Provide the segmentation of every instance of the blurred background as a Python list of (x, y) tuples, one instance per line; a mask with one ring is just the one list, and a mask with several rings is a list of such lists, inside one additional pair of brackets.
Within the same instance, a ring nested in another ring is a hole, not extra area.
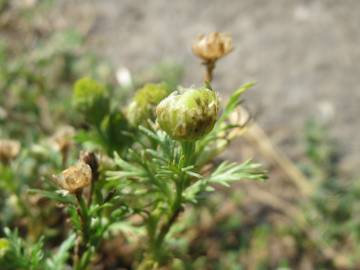
[[(195, 269), (360, 269), (360, 201), (359, 164), (360, 140), (358, 135), (360, 124), (359, 112), (360, 96), (359, 85), (360, 63), (360, 2), (356, 0), (255, 0), (199, 1), (69, 0), (48, 1), (34, 0), (0, 0), (0, 136), (17, 138), (24, 144), (53, 133), (60, 124), (77, 122), (66, 113), (73, 81), (82, 76), (91, 74), (111, 85), (125, 84), (126, 78), (132, 77), (134, 87), (145, 82), (164, 78), (184, 86), (198, 85), (202, 83), (203, 69), (199, 60), (192, 54), (191, 45), (196, 35), (219, 31), (232, 34), (235, 51), (217, 63), (213, 85), (224, 101), (235, 90), (245, 82), (256, 81), (256, 87), (245, 94), (244, 106), (251, 112), (253, 121), (259, 129), (235, 141), (225, 157), (239, 161), (250, 156), (266, 164), (269, 171), (268, 183), (243, 183), (236, 189), (212, 197), (209, 210), (191, 211), (188, 218), (189, 224), (199, 224), (196, 230), (201, 231), (190, 242), (190, 250)], [(304, 182), (312, 191), (308, 193), (300, 189)], [(130, 93), (119, 94), (119, 98), (132, 97)], [(124, 251), (119, 249), (117, 256), (124, 256)]]
[(338, 1), (334, 0), (289, 0), (268, 1), (260, 0), (220, 1), (126, 1), (107, 0), (103, 1), (56, 1), (56, 10), (60, 13), (60, 17), (52, 17), (51, 24), (63, 24), (87, 32), (87, 46), (106, 58), (116, 67), (126, 67), (133, 73), (169, 59), (183, 66), (185, 73), (181, 81), (184, 86), (201, 83), (202, 71), (196, 58), (192, 55), (191, 44), (195, 36), (214, 31), (228, 32), (233, 35), (235, 49), (233, 53), (218, 64), (214, 84), (217, 90), (226, 95), (246, 81), (257, 81), (256, 89), (246, 96), (259, 122), (273, 135), (281, 146), (294, 147), (293, 140), (298, 140), (306, 121), (311, 118), (327, 123), (333, 136), (342, 142), (342, 148), (346, 153), (343, 168), (354, 167), (359, 164), (356, 158), (360, 150), (360, 142), (354, 135), (360, 125), (360, 120), (356, 117), (360, 94), (357, 88), (359, 68), (355, 63), (360, 61), (360, 36), (358, 28), (360, 22), (359, 13), (360, 3), (355, 0)]

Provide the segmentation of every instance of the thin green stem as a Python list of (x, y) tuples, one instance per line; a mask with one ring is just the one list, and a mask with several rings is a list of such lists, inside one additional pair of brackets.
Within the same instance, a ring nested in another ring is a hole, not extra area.
[(81, 220), (82, 232), (81, 238), (79, 239), (78, 246), (75, 250), (76, 253), (74, 257), (78, 259), (75, 262), (75, 269), (77, 270), (81, 270), (86, 269), (86, 268), (90, 261), (91, 255), (90, 257), (89, 251), (85, 251), (89, 241), (89, 233), (90, 227), (88, 215), (88, 211), (85, 200), (84, 199), (82, 195), (82, 192), (76, 192), (75, 195), (78, 202), (79, 207), (78, 209)]
[[(75, 195), (79, 205), (80, 214), (83, 228), (83, 233), (86, 233), (88, 229), (87, 227), (88, 223), (88, 213), (86, 204), (81, 192), (76, 192)], [(87, 237), (87, 235), (84, 235), (85, 240)]]
[(162, 245), (166, 237), (172, 226), (175, 222), (182, 210), (183, 196), (183, 192), (186, 187), (188, 181), (188, 176), (182, 169), (192, 164), (193, 160), (193, 156), (195, 148), (195, 142), (182, 142), (181, 145), (182, 152), (181, 157), (179, 164), (179, 171), (181, 171), (179, 179), (177, 179), (176, 183), (176, 187), (175, 196), (168, 215), (167, 221), (163, 224), (159, 230), (159, 232), (155, 238), (153, 238), (153, 243), (151, 249), (154, 259), (160, 263), (162, 258), (163, 251)]

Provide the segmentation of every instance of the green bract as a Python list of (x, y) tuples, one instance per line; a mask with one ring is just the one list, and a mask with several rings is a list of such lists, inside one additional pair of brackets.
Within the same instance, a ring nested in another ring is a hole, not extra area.
[(195, 140), (203, 136), (212, 130), (217, 119), (219, 108), (219, 101), (216, 93), (206, 87), (198, 89), (182, 89), (181, 92), (177, 91), (173, 92), (170, 96), (160, 102), (156, 109), (157, 120), (161, 128), (170, 136), (174, 139), (188, 141)]
[(138, 90), (133, 99), (133, 100), (128, 107), (127, 112), (127, 116), (129, 121), (132, 126), (147, 125), (147, 119), (155, 120), (155, 108), (158, 103), (163, 99), (168, 96), (170, 92), (168, 87), (165, 83), (153, 84), (149, 83), (142, 88)]
[(83, 113), (88, 121), (93, 124), (99, 124), (105, 115), (109, 113), (110, 107), (110, 103), (107, 91), (104, 85), (100, 84), (96, 81), (88, 77), (86, 77), (77, 81), (74, 86), (73, 97), (73, 103), (75, 107), (79, 112)]

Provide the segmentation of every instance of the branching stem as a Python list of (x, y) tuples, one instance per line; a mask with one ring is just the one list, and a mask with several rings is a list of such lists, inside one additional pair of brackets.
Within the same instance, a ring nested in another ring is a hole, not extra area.
[(192, 164), (195, 147), (195, 142), (182, 142), (181, 145), (182, 152), (181, 157), (179, 164), (179, 171), (181, 172), (179, 177), (176, 181), (176, 189), (174, 199), (170, 209), (168, 217), (166, 222), (159, 228), (159, 233), (153, 238), (153, 243), (151, 246), (153, 255), (153, 259), (160, 263), (162, 259), (162, 246), (163, 242), (166, 237), (172, 226), (176, 221), (183, 208), (182, 206), (183, 202), (183, 192), (188, 184), (188, 176), (182, 169)]

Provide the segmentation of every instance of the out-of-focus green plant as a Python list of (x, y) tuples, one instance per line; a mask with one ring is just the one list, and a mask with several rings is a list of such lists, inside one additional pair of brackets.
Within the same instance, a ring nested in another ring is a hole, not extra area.
[(147, 126), (148, 124), (147, 122), (149, 119), (153, 121), (155, 120), (155, 109), (159, 102), (169, 95), (170, 91), (169, 87), (164, 83), (157, 84), (147, 84), (142, 88), (137, 91), (132, 101), (129, 105), (127, 109), (127, 117), (129, 121), (132, 126), (137, 127), (140, 125)]
[(86, 77), (77, 81), (74, 86), (73, 97), (73, 102), (75, 107), (79, 112), (83, 114), (87, 122), (95, 125), (100, 126), (102, 119), (108, 114), (110, 109), (110, 105), (109, 94), (108, 94), (105, 86), (98, 83), (94, 80), (90, 78)]
[[(329, 135), (328, 129), (322, 124), (313, 120), (309, 120), (306, 126), (305, 139), (306, 137), (306, 150), (308, 161), (303, 167), (304, 171), (313, 179), (316, 186), (316, 191), (308, 203), (304, 204), (304, 212), (309, 225), (314, 231), (319, 232), (316, 239), (310, 241), (316, 241), (317, 248), (321, 249), (320, 253), (323, 253), (323, 257), (317, 262), (318, 264), (336, 269), (356, 269), (360, 264), (359, 258), (360, 250), (357, 244), (360, 240), (359, 227), (360, 229), (360, 221), (357, 213), (360, 206), (359, 202), (360, 196), (360, 186), (357, 179), (349, 180), (341, 179), (339, 164), (340, 157), (336, 143)], [(328, 248), (327, 252), (323, 251)]]
[(0, 263), (3, 269), (40, 269), (42, 266), (44, 257), (43, 244), (43, 239), (40, 239), (36, 244), (26, 245), (23, 241), (19, 236), (17, 231), (12, 232), (6, 227), (4, 231), (7, 238), (3, 239), (3, 243), (6, 243), (4, 247), (3, 246), (2, 256), (0, 256)]
[(61, 270), (66, 268), (66, 262), (70, 256), (70, 250), (73, 246), (75, 242), (75, 236), (71, 235), (62, 243), (57, 252), (53, 254), (49, 254), (44, 251), (44, 239), (42, 238), (37, 241), (38, 242), (29, 244), (24, 242), (22, 238), (20, 238), (18, 231), (12, 231), (6, 227), (4, 231), (6, 238), (0, 239), (0, 264), (3, 270), (24, 269), (35, 270), (39, 269), (48, 270)]
[(85, 122), (83, 123), (90, 125), (90, 130), (85, 130), (78, 135), (79, 142), (86, 142), (95, 146), (97, 145), (104, 149), (109, 155), (112, 155), (114, 151), (122, 151), (124, 147), (130, 144), (133, 138), (128, 134), (131, 134), (131, 127), (128, 120), (117, 106), (111, 106), (111, 97), (105, 86), (100, 84), (96, 80), (89, 78), (82, 78), (75, 83), (72, 100), (75, 109), (84, 116)]
[[(60, 123), (64, 121), (76, 123), (76, 117), (72, 117), (71, 122), (68, 112), (71, 107), (69, 100), (71, 93), (70, 89), (75, 79), (86, 74), (91, 74), (96, 77), (107, 80), (108, 76), (101, 71), (105, 64), (99, 64), (95, 58), (85, 53), (80, 53), (79, 48), (83, 42), (81, 35), (71, 30), (56, 33), (48, 38), (41, 41), (36, 49), (25, 48), (21, 55), (17, 51), (13, 52), (9, 44), (4, 43), (0, 51), (0, 79), (0, 112), (0, 116), (1, 136), (8, 136), (31, 141), (33, 137), (39, 138), (39, 134), (44, 133), (52, 133), (56, 128), (54, 123)], [(22, 123), (21, 129), (18, 123)], [(16, 53), (17, 57), (13, 57)]]

